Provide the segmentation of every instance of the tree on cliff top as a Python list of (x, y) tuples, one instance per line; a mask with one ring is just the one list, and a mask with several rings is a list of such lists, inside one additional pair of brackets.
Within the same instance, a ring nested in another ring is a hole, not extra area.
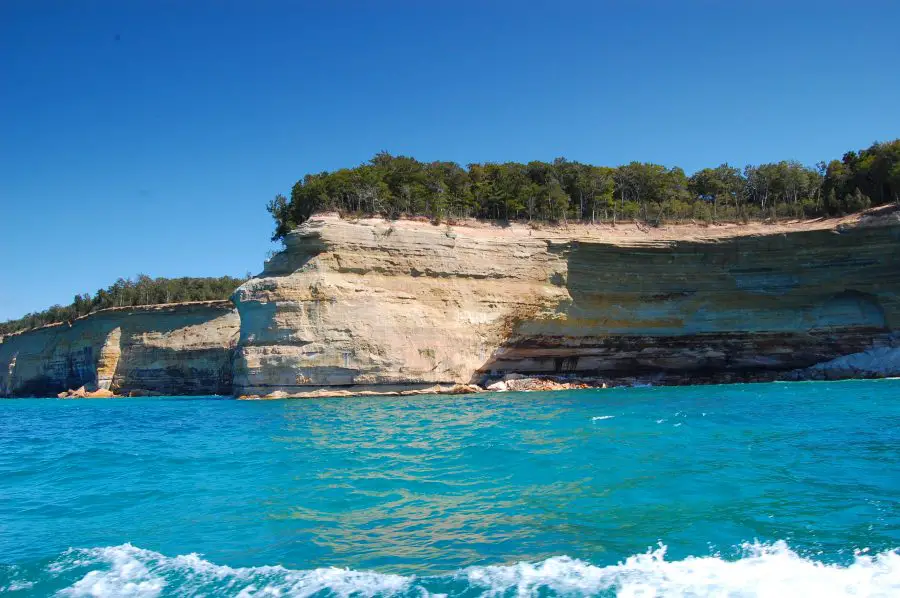
[(435, 221), (471, 217), (496, 220), (583, 221), (596, 222), (638, 218), (652, 224), (683, 221), (745, 221), (753, 219), (804, 218), (845, 214), (869, 205), (900, 201), (900, 139), (845, 154), (842, 159), (810, 168), (791, 160), (746, 167), (742, 170), (726, 164), (700, 170), (688, 177), (681, 168), (636, 161), (619, 167), (595, 166), (558, 158), (552, 162), (471, 163), (464, 168), (453, 162), (420, 162), (411, 157), (380, 152), (361, 166), (307, 175), (294, 184), (289, 197), (279, 194), (266, 205), (276, 224), (273, 240), (281, 239), (316, 212), (327, 211), (394, 218), (402, 215), (427, 217)]
[(228, 276), (200, 278), (192, 277), (172, 278), (151, 278), (140, 273), (135, 280), (121, 278), (105, 289), (98, 290), (92, 297), (90, 294), (76, 295), (71, 304), (65, 306), (55, 305), (41, 312), (30, 313), (21, 318), (0, 323), (0, 336), (55, 323), (70, 321), (98, 310), (113, 307), (122, 307), (194, 301), (222, 300), (229, 298), (236, 288), (248, 279), (249, 275), (243, 278), (237, 278)]

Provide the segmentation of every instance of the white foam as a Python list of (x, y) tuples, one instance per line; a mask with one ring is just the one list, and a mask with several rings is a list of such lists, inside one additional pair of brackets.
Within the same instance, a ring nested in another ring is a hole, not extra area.
[(21, 591), (32, 588), (35, 584), (33, 582), (25, 581), (13, 581), (7, 586), (0, 586), (0, 594), (13, 592), (17, 591)]
[(592, 417), (592, 422), (603, 420), (607, 420), (616, 417), (612, 415), (604, 415), (602, 416), (596, 416)]
[(113, 597), (156, 598), (169, 586), (173, 594), (190, 595), (207, 593), (232, 595), (247, 598), (258, 596), (312, 596), (327, 590), (330, 596), (371, 596), (396, 594), (404, 591), (414, 579), (396, 575), (356, 571), (332, 567), (301, 571), (290, 570), (280, 566), (236, 568), (214, 564), (195, 554), (168, 557), (159, 553), (124, 544), (119, 546), (70, 551), (47, 569), (58, 574), (77, 568), (103, 566), (89, 572), (70, 587), (60, 592), (60, 596), (87, 597)]
[(194, 554), (171, 557), (129, 545), (67, 552), (47, 570), (60, 574), (87, 567), (92, 569), (60, 594), (68, 596), (112, 596), (155, 597), (164, 593), (176, 595), (226, 595), (247, 598), (263, 596), (428, 596), (440, 593), (493, 596), (584, 595), (613, 595), (626, 598), (677, 597), (781, 598), (787, 596), (814, 596), (824, 598), (886, 598), (900, 595), (900, 554), (896, 549), (869, 556), (866, 549), (857, 552), (853, 562), (845, 566), (824, 563), (798, 555), (783, 542), (744, 545), (741, 559), (727, 561), (718, 556), (692, 557), (668, 562), (665, 546), (630, 557), (616, 565), (600, 567), (566, 556), (553, 557), (541, 562), (466, 568), (450, 576), (424, 577), (404, 576), (335, 568), (323, 568), (301, 571), (275, 566), (235, 568), (213, 564)]
[(771, 545), (754, 544), (744, 546), (745, 556), (737, 561), (727, 561), (717, 557), (691, 557), (678, 561), (665, 561), (666, 546), (630, 558), (618, 565), (600, 568), (570, 557), (554, 557), (536, 565), (523, 563), (511, 566), (473, 568), (460, 573), (472, 584), (484, 589), (484, 595), (502, 595), (533, 596), (546, 589), (564, 595), (588, 595), (613, 592), (620, 597), (738, 597), (779, 598), (791, 596), (814, 596), (822, 598), (855, 597), (879, 598), (900, 595), (900, 555), (896, 550), (878, 554), (873, 557), (858, 554), (850, 566), (829, 565), (800, 557), (781, 541)]

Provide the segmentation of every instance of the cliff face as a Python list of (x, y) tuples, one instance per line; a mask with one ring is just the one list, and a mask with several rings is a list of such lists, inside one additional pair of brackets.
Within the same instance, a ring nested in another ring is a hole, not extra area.
[(89, 389), (103, 388), (121, 394), (142, 390), (167, 394), (231, 394), (231, 364), (239, 327), (237, 312), (229, 301), (217, 301), (103, 310), (69, 323), (54, 325), (6, 337), (0, 345), (0, 396), (54, 396), (60, 392), (85, 386)]
[(263, 274), (240, 287), (233, 297), (242, 318), (241, 337), (235, 363), (235, 393), (242, 394), (332, 386), (408, 385), (465, 381), (489, 359), (519, 318), (552, 317), (554, 308), (568, 299), (564, 285), (565, 257), (540, 240), (524, 237), (513, 240), (471, 237), (431, 225), (395, 226), (383, 221), (354, 224), (328, 217), (312, 219), (287, 239), (287, 249), (268, 263)]
[(387, 387), (475, 381), (490, 373), (579, 373), (617, 378), (640, 376), (667, 382), (766, 378), (885, 343), (900, 323), (900, 224), (780, 227), (744, 227), (658, 230), (582, 228), (535, 230), (524, 227), (447, 227), (415, 222), (344, 221), (332, 216), (317, 216), (288, 236), (285, 250), (268, 262), (262, 275), (243, 284), (232, 297), (241, 315), (241, 332), (234, 365), (235, 394), (265, 394), (276, 390), (296, 392), (323, 387)]
[(9, 336), (0, 342), (0, 396), (49, 396), (82, 386), (124, 394), (142, 390), (172, 395), (299, 393), (317, 389), (386, 390), (483, 381), (487, 376), (507, 374), (583, 374), (613, 379), (642, 378), (664, 383), (804, 377), (801, 369), (831, 361), (827, 376), (889, 375), (884, 355), (896, 357), (900, 319), (900, 220), (853, 224), (826, 222), (813, 225), (646, 229), (630, 226), (533, 229), (523, 226), (435, 226), (422, 222), (370, 220), (352, 222), (326, 215), (315, 217), (287, 237), (285, 250), (269, 260), (262, 275), (243, 284), (229, 301), (104, 310), (76, 321)]
[[(620, 247), (599, 243), (579, 243), (569, 251), (567, 286), (573, 302), (561, 310), (565, 317), (554, 323), (524, 322), (487, 367), (547, 371), (550, 367), (624, 375), (659, 376), (660, 381), (751, 379), (832, 359), (888, 340), (892, 328), (900, 324), (900, 227), (853, 228), (841, 232), (821, 230), (766, 236), (740, 236), (708, 242), (657, 242), (635, 247)], [(552, 356), (561, 361), (550, 366)]]

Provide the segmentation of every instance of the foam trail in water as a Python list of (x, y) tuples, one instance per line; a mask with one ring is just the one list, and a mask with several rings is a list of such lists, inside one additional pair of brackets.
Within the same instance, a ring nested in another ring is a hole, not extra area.
[(596, 416), (592, 417), (592, 422), (596, 422), (597, 421), (611, 419), (615, 417), (616, 416), (610, 415), (605, 415), (601, 416)]
[(642, 555), (635, 555), (616, 566), (598, 567), (567, 557), (554, 557), (536, 565), (521, 563), (511, 566), (470, 569), (462, 573), (472, 585), (483, 588), (487, 595), (507, 595), (511, 589), (518, 596), (534, 596), (547, 589), (559, 595), (613, 595), (621, 597), (666, 596), (760, 597), (811, 596), (834, 598), (851, 596), (877, 598), (900, 595), (900, 555), (896, 550), (869, 557), (858, 555), (854, 563), (846, 567), (825, 564), (800, 557), (782, 542), (771, 545), (746, 545), (744, 557), (736, 561), (725, 561), (718, 557), (692, 557), (679, 561), (665, 561), (666, 546)]
[(827, 564), (799, 556), (784, 543), (744, 545), (741, 559), (729, 561), (716, 556), (692, 557), (677, 561), (666, 561), (666, 546), (630, 557), (617, 565), (600, 567), (565, 556), (553, 557), (541, 562), (467, 568), (451, 575), (426, 577), (405, 576), (331, 568), (291, 570), (278, 566), (235, 568), (213, 564), (194, 554), (170, 557), (127, 544), (120, 546), (68, 551), (46, 570), (54, 576), (69, 576), (73, 583), (58, 594), (65, 596), (127, 596), (151, 598), (162, 595), (224, 595), (245, 598), (265, 596), (537, 596), (701, 597), (778, 598), (792, 596), (888, 598), (900, 595), (900, 554), (896, 549), (871, 556), (858, 552), (853, 563), (845, 566)]
[(61, 596), (84, 597), (117, 597), (121, 596), (152, 598), (162, 595), (185, 595), (208, 594), (246, 597), (257, 596), (310, 596), (317, 595), (340, 596), (385, 596), (402, 594), (413, 579), (395, 575), (356, 571), (331, 567), (311, 570), (291, 570), (278, 566), (235, 568), (214, 564), (194, 554), (171, 557), (125, 544), (120, 546), (68, 551), (48, 569), (58, 574), (87, 566), (93, 568), (74, 584), (60, 592)]

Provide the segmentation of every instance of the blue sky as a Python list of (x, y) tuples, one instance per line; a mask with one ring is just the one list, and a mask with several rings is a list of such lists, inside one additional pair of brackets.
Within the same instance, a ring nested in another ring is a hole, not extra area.
[(121, 276), (236, 275), (259, 271), (270, 244), (271, 221), (263, 206), (275, 193), (285, 192), (305, 173), (358, 164), (380, 150), (461, 162), (566, 158), (611, 166), (636, 160), (683, 166), (688, 171), (725, 162), (740, 165), (793, 158), (809, 164), (900, 135), (900, 43), (897, 36), (900, 2), (649, 1), (581, 2), (353, 2), (117, 0), (6, 0), (0, 3), (0, 219), (0, 319), (16, 317), (109, 285)]

